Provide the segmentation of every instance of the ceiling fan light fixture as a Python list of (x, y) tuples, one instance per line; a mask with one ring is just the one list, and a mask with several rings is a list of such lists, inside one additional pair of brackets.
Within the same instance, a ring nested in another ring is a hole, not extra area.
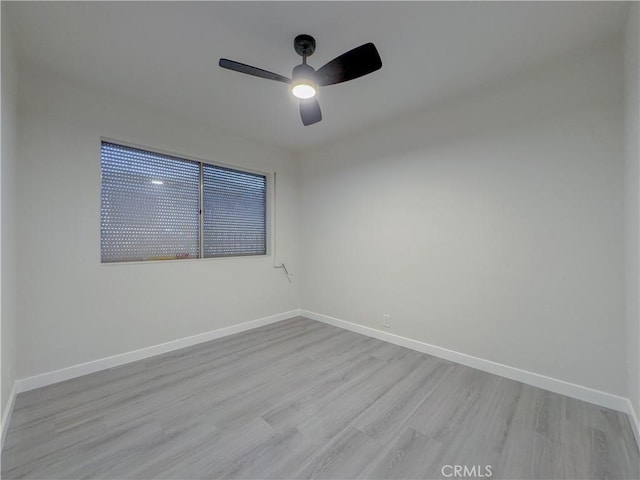
[(292, 74), (292, 86), (291, 91), (294, 96), (300, 99), (310, 99), (316, 96), (318, 86), (315, 80), (315, 70), (310, 66), (306, 64), (306, 60), (302, 63), (294, 68)]
[(301, 82), (294, 85), (291, 90), (292, 94), (296, 97), (300, 99), (309, 99), (315, 97), (317, 92), (317, 86), (312, 82)]

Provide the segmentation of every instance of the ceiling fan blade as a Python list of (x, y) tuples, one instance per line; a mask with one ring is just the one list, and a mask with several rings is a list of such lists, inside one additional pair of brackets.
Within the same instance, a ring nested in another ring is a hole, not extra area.
[(316, 75), (318, 85), (322, 86), (331, 85), (355, 79), (373, 72), (381, 68), (382, 64), (378, 51), (373, 43), (366, 43), (343, 54), (329, 62), (317, 70)]
[(320, 107), (317, 99), (313, 98), (312, 99), (300, 100), (300, 112), (302, 123), (306, 126), (311, 125), (318, 122), (322, 120), (322, 115)]
[(281, 75), (258, 68), (230, 60), (222, 58), (219, 61), (219, 66), (223, 68), (254, 76), (286, 83), (291, 83), (290, 79)]

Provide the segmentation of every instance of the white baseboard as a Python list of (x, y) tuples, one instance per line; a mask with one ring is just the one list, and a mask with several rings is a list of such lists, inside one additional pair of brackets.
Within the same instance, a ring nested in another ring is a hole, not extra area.
[[(632, 415), (629, 409), (631, 405), (630, 401), (626, 398), (604, 392), (506, 365), (454, 351), (358, 324), (302, 309), (300, 314), (305, 317), (391, 343), (477, 369), (550, 391), (619, 411)], [(636, 420), (636, 429), (638, 424)]]
[(74, 378), (147, 358), (187, 347), (260, 327), (300, 315), (300, 309), (293, 310), (230, 326), (148, 347), (64, 368), (17, 380), (14, 385), (16, 394)]
[(17, 393), (15, 382), (11, 388), (8, 401), (5, 409), (2, 413), (1, 422), (1, 426), (0, 451), (4, 446), (5, 439), (8, 430), (8, 426), (10, 421)]
[(640, 421), (635, 410), (631, 401), (627, 399), (628, 406), (627, 407), (629, 418), (636, 441), (636, 443), (640, 451)]

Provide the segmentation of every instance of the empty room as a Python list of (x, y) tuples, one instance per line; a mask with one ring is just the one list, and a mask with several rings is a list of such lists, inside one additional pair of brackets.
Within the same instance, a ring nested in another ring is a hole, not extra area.
[(640, 479), (640, 2), (40, 2), (1, 1), (0, 303), (2, 451), (0, 468), (2, 479)]

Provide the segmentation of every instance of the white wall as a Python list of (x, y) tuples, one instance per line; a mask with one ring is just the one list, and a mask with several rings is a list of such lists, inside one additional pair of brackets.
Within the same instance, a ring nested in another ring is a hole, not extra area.
[(626, 212), (627, 294), (627, 311), (628, 331), (627, 335), (628, 369), (628, 394), (637, 415), (640, 415), (640, 92), (640, 5), (636, 3), (631, 6), (625, 34), (625, 108)]
[(624, 292), (622, 59), (620, 39), (613, 39), (583, 52), (428, 109), (308, 154), (301, 167), (301, 206), (304, 283), (301, 288), (301, 308), (381, 330), (382, 313), (391, 314), (391, 333), (619, 395), (626, 395)]
[(7, 18), (3, 13), (2, 17), (1, 78), (1, 123), (0, 190), (0, 253), (0, 293), (1, 379), (1, 410), (4, 414), (15, 377), (16, 357), (16, 304), (15, 300), (16, 286), (15, 197), (16, 193), (15, 182), (17, 110), (17, 67), (13, 53)]
[(271, 147), (242, 140), (210, 127), (103, 92), (34, 72), (21, 72), (18, 108), (18, 237), (19, 249), (18, 298), (20, 327), (18, 334), (18, 377), (22, 378), (64, 367), (291, 310), (299, 306), (297, 285), (288, 283), (280, 269), (274, 269), (272, 257), (253, 257), (164, 262), (160, 263), (104, 265), (100, 263), (100, 143), (101, 136), (184, 155), (266, 172), (277, 172), (277, 218), (278, 252), (293, 272), (297, 274), (297, 246), (295, 164), (289, 154)]

